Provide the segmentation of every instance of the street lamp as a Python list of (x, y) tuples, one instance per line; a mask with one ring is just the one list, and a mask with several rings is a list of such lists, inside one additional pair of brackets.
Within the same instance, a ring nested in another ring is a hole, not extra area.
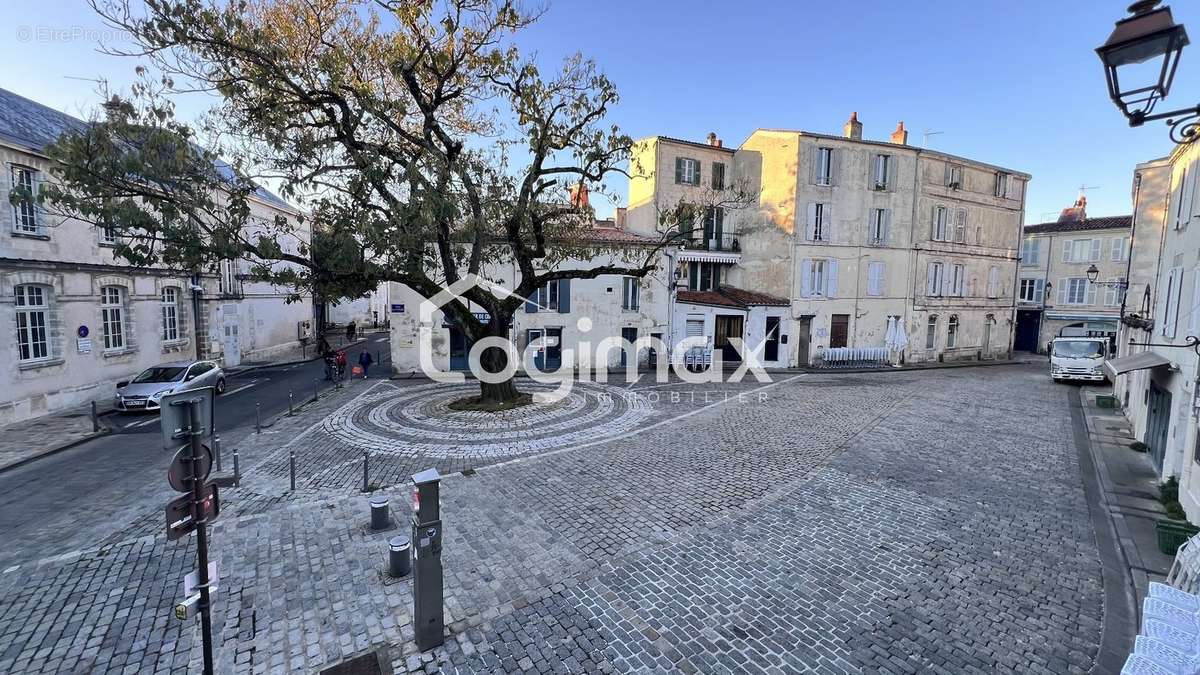
[[(1130, 126), (1137, 127), (1148, 121), (1166, 119), (1171, 127), (1171, 138), (1177, 143), (1187, 143), (1195, 139), (1200, 106), (1163, 113), (1153, 114), (1154, 107), (1169, 94), (1183, 48), (1189, 43), (1185, 28), (1174, 22), (1169, 6), (1158, 8), (1159, 0), (1140, 0), (1129, 7), (1130, 16), (1117, 22), (1107, 42), (1096, 50), (1105, 67), (1109, 96), (1129, 121)], [(1127, 83), (1122, 84), (1119, 72), (1126, 76)], [(1155, 68), (1144, 67), (1148, 63), (1153, 63)]]
[(1124, 288), (1128, 287), (1128, 282), (1123, 279), (1112, 281), (1097, 281), (1099, 270), (1095, 264), (1091, 264), (1086, 271), (1086, 275), (1089, 283), (1100, 286)]

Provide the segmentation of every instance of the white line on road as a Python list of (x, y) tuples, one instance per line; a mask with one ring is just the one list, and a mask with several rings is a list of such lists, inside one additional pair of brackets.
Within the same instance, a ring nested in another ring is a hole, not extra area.
[(234, 394), (254, 386), (258, 383), (258, 380), (254, 380), (246, 384), (233, 390), (228, 391), (223, 395), (228, 396)]
[(131, 424), (126, 427), (127, 428), (134, 426), (141, 427), (146, 426), (153, 423), (157, 423), (159, 421), (157, 417), (151, 417), (151, 418), (138, 422)]

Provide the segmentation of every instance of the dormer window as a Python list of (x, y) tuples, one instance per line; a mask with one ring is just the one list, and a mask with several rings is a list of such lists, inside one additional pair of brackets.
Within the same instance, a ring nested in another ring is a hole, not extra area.
[(36, 201), (39, 178), (39, 172), (31, 168), (12, 164), (10, 171), (11, 184), (13, 195), (14, 233), (40, 235), (44, 234), (40, 219)]
[(945, 186), (955, 190), (962, 189), (963, 185), (963, 167), (959, 165), (947, 164), (945, 170)]

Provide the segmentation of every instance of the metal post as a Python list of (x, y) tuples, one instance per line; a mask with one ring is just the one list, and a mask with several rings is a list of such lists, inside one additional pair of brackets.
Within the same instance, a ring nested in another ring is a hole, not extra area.
[(239, 456), (238, 449), (235, 447), (233, 456), (234, 466), (234, 485), (240, 488), (240, 475)]
[(91, 419), (94, 433), (100, 431), (100, 427), (98, 419), (97, 404), (95, 401), (91, 401)]
[(440, 476), (436, 469), (428, 469), (412, 476), (414, 484), (414, 510), (412, 519), (413, 571), (413, 628), (418, 650), (426, 651), (444, 643), (443, 569), (441, 559), (443, 529), (440, 517)]
[(222, 453), (220, 435), (213, 433), (213, 450), (215, 466), (218, 473), (222, 472)]
[(312, 399), (314, 402), (318, 400), (319, 396), (318, 395), (318, 384), (319, 380), (315, 377), (313, 380), (313, 390), (314, 394)]
[(411, 543), (408, 537), (403, 535), (399, 535), (392, 537), (389, 541), (389, 572), (392, 577), (401, 578), (408, 575), (411, 570)]
[(368, 465), (369, 461), (369, 452), (364, 450), (363, 461), (363, 492), (369, 492), (369, 469)]
[(198, 576), (200, 595), (199, 611), (201, 616), (204, 666), (205, 675), (213, 675), (213, 663), (208, 566), (208, 551), (205, 510), (202, 504), (204, 483), (198, 479), (202, 471), (202, 453), (200, 421), (200, 407), (197, 400), (188, 402), (190, 422), (189, 426), (192, 478), (191, 482), (192, 502), (191, 506), (193, 521), (196, 525)]
[(261, 404), (256, 401), (256, 434), (261, 434)]
[(293, 406), (294, 400), (294, 396), (293, 392), (291, 388), (289, 388), (289, 410), (288, 415), (290, 416), (294, 414)]
[(296, 488), (296, 463), (295, 454), (294, 450), (289, 452), (290, 472), (290, 489), (293, 493)]
[(389, 503), (389, 498), (383, 495), (371, 497), (369, 501), (371, 516), (371, 529), (377, 531), (387, 529), (391, 522)]

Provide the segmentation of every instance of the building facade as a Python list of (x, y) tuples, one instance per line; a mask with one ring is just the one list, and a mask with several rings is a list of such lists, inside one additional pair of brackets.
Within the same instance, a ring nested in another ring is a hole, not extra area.
[[(1066, 328), (1074, 329), (1074, 333), (1108, 337), (1115, 344), (1129, 267), (1132, 216), (1087, 217), (1086, 198), (1081, 196), (1072, 207), (1065, 209), (1056, 222), (1029, 225), (1024, 228), (1017, 292), (1017, 330), (1013, 346), (1019, 350), (1045, 353), (1049, 343)], [(1096, 270), (1094, 283), (1088, 272), (1093, 266)]]
[[(1010, 350), (1018, 251), (1028, 174), (908, 145), (902, 123), (885, 143), (863, 139), (863, 126), (853, 114), (839, 137), (804, 131), (759, 129), (734, 151), (710, 134), (707, 144), (659, 136), (637, 142), (631, 162), (629, 230), (650, 236), (661, 232), (660, 214), (683, 199), (705, 205), (692, 229), (701, 241), (688, 243), (676, 262), (689, 290), (709, 293), (703, 297), (680, 291), (673, 322), (691, 332), (702, 326), (711, 351), (729, 352), (724, 345), (733, 334), (778, 357), (765, 365), (808, 366), (844, 359), (918, 362), (993, 358)], [(746, 317), (708, 320), (714, 294), (738, 298)], [(898, 350), (888, 344), (889, 326), (903, 331), (907, 344)], [(722, 195), (722, 191), (750, 195), (749, 203)]]
[[(0, 398), (0, 425), (113, 396), (115, 384), (158, 362), (192, 358), (217, 359), (231, 367), (246, 359), (266, 358), (297, 343), (299, 327), (312, 319), (311, 301), (286, 303), (289, 290), (246, 279), (247, 265), (244, 261), (226, 260), (210, 270), (196, 272), (163, 268), (135, 268), (115, 256), (116, 234), (89, 223), (61, 217), (20, 196), (35, 191), (53, 176), (52, 166), (41, 150), (67, 129), (83, 125), (81, 121), (0, 88), (0, 160), (4, 173), (0, 188), (0, 325), (5, 326), (3, 388)], [(251, 201), (254, 222), (269, 223), (277, 216), (299, 218), (292, 206), (263, 189)]]

